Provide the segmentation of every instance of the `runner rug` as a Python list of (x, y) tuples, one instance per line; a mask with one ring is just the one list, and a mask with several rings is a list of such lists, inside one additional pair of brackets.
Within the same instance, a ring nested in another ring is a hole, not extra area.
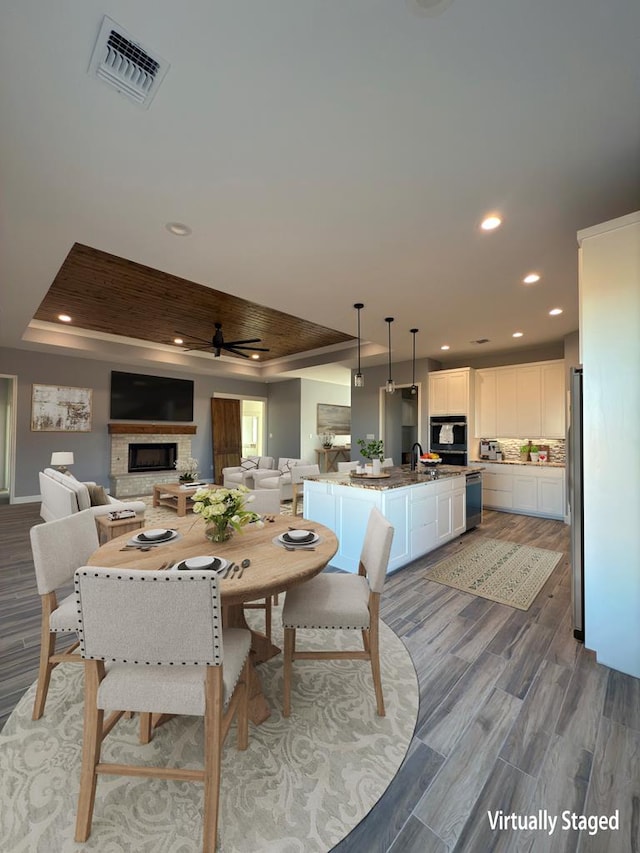
[(482, 538), (454, 556), (442, 560), (426, 573), (426, 578), (469, 593), (522, 610), (528, 610), (540, 590), (562, 557), (562, 553), (513, 543), (507, 541)]
[[(260, 727), (250, 724), (248, 751), (235, 750), (235, 723), (225, 743), (221, 781), (219, 848), (224, 853), (273, 853), (329, 851), (369, 812), (391, 782), (408, 749), (416, 723), (418, 704), (417, 677), (407, 650), (393, 631), (381, 622), (381, 661), (386, 717), (377, 717), (369, 663), (364, 661), (297, 661), (294, 665), (292, 716), (282, 717), (282, 655), (257, 667), (272, 714)], [(80, 850), (116, 853), (201, 853), (202, 784), (104, 775), (98, 779), (92, 834), (81, 846), (73, 841), (81, 755), (83, 702), (81, 665), (65, 664), (54, 669), (45, 714), (39, 721), (31, 721), (35, 684), (25, 693), (0, 734), (0, 849), (18, 853), (76, 853)], [(202, 765), (202, 719), (178, 716), (157, 730), (150, 745), (138, 744), (138, 720), (121, 720), (103, 743), (104, 761), (197, 767)], [(299, 632), (298, 646), (303, 649), (306, 637), (319, 648), (354, 648), (360, 632)], [(282, 647), (281, 610), (274, 607), (274, 641)], [(248, 610), (247, 619), (260, 629), (263, 613)]]

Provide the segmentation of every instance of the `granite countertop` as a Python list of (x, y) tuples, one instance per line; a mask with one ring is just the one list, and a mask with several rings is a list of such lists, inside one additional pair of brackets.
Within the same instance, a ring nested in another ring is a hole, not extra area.
[(373, 478), (351, 477), (348, 472), (344, 473), (327, 473), (302, 477), (306, 480), (336, 484), (350, 487), (381, 490), (386, 490), (434, 482), (441, 480), (464, 475), (471, 471), (476, 471), (480, 469), (458, 466), (449, 466), (439, 465), (436, 477), (431, 477), (428, 471), (411, 471), (407, 468), (401, 467), (395, 467), (384, 470), (391, 476), (379, 479)]
[(474, 464), (508, 465), (525, 466), (534, 466), (538, 468), (564, 468), (567, 466), (562, 462), (537, 462), (514, 460), (483, 460), (473, 460)]

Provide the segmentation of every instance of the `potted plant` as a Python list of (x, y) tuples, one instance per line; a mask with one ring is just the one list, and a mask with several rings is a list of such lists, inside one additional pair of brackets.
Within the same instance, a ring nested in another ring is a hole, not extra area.
[(533, 462), (538, 462), (539, 456), (539, 447), (536, 445), (532, 445), (530, 448), (530, 460)]
[(175, 468), (179, 475), (179, 481), (185, 483), (192, 482), (197, 479), (199, 463), (197, 459), (192, 457), (187, 458), (178, 458), (175, 463)]
[(520, 454), (520, 460), (524, 462), (529, 460), (530, 444), (528, 443), (521, 446), (519, 450)]
[(373, 474), (379, 474), (381, 465), (384, 458), (384, 444), (382, 440), (372, 440), (358, 439), (357, 443), (360, 448), (360, 452), (362, 456), (370, 461)]

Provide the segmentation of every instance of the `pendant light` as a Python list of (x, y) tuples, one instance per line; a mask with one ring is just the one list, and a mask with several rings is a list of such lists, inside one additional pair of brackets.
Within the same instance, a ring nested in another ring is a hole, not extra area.
[(385, 389), (387, 393), (391, 394), (395, 392), (395, 385), (391, 375), (391, 324), (395, 319), (392, 317), (388, 317), (384, 319), (388, 326), (388, 363), (389, 375), (387, 380)]
[(412, 369), (412, 383), (410, 391), (412, 395), (416, 395), (418, 391), (418, 388), (416, 384), (415, 377), (416, 351), (415, 349), (416, 345), (416, 335), (419, 329), (415, 328), (410, 330), (413, 337), (413, 346)]
[(361, 343), (360, 320), (360, 312), (364, 305), (363, 303), (355, 303), (353, 307), (357, 310), (357, 371), (354, 377), (354, 387), (360, 388), (364, 386), (364, 378), (361, 369), (361, 365), (360, 361), (361, 357)]

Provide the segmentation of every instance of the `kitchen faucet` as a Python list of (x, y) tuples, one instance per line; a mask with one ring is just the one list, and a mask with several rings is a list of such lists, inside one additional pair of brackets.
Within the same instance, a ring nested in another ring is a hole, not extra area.
[[(412, 447), (411, 451), (411, 455), (410, 470), (415, 471), (417, 467), (419, 455), (420, 457), (423, 453), (422, 445), (418, 442), (415, 442)], [(415, 452), (417, 447), (419, 454)]]

